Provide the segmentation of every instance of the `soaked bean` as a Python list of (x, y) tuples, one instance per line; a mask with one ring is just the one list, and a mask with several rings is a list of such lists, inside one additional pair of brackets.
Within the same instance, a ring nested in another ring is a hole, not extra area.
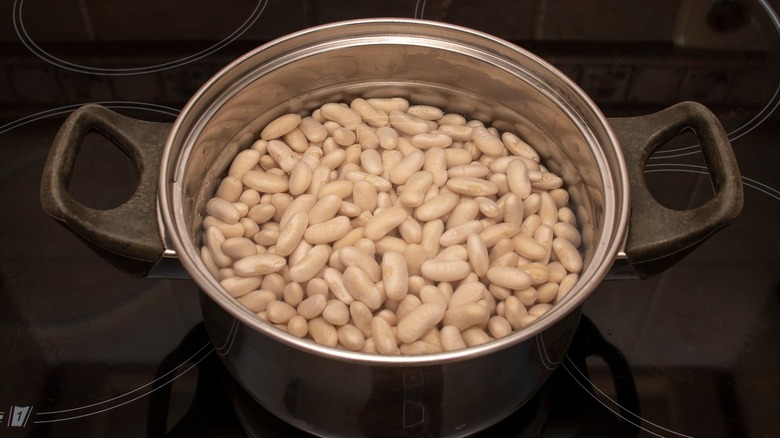
[(410, 312), (402, 319), (398, 323), (398, 338), (401, 342), (408, 343), (412, 342), (420, 338), (429, 330), (439, 323), (445, 315), (445, 307), (440, 303), (429, 303), (421, 305)]
[(345, 324), (337, 327), (337, 332), (339, 343), (347, 349), (353, 351), (361, 351), (365, 346), (365, 336), (358, 328), (351, 324)]
[(286, 264), (286, 260), (281, 256), (273, 254), (259, 254), (242, 258), (238, 260), (233, 264), (233, 268), (236, 274), (242, 276), (250, 276), (263, 275), (280, 271)]
[(409, 272), (406, 261), (403, 254), (393, 251), (388, 251), (383, 256), (381, 266), (385, 292), (389, 299), (397, 300), (401, 300), (407, 295), (409, 287)]
[(381, 211), (372, 217), (366, 224), (364, 228), (364, 235), (371, 240), (378, 240), (397, 227), (408, 217), (407, 211), (403, 208), (399, 207), (390, 207)]
[(260, 136), (261, 140), (272, 140), (281, 137), (296, 128), (299, 124), (301, 120), (301, 116), (297, 114), (285, 114), (272, 121), (261, 131)]
[(441, 329), (440, 333), (442, 348), (445, 351), (452, 351), (466, 348), (466, 345), (461, 335), (461, 332), (456, 327), (450, 326), (445, 326)]
[(285, 324), (293, 317), (297, 315), (295, 308), (287, 303), (275, 300), (267, 304), (266, 310), (266, 314), (269, 320), (274, 323)]
[(580, 273), (583, 266), (582, 256), (577, 249), (569, 240), (559, 237), (552, 240), (552, 247), (562, 265), (571, 273)]
[(465, 278), (468, 274), (470, 270), (470, 266), (466, 261), (460, 260), (426, 260), (421, 266), (421, 271), (423, 276), (433, 281), (456, 281)]
[(379, 353), (389, 355), (396, 355), (400, 353), (395, 336), (389, 323), (385, 319), (380, 316), (375, 316), (371, 322), (371, 331), (376, 349)]
[(346, 304), (339, 300), (335, 299), (330, 299), (327, 303), (322, 313), (323, 319), (336, 326), (340, 326), (346, 324), (349, 320), (349, 310)]
[(301, 338), (307, 337), (308, 333), (308, 321), (304, 318), (302, 316), (296, 315), (289, 320), (287, 324), (287, 331), (294, 336)]
[(310, 142), (317, 143), (324, 141), (328, 135), (327, 129), (317, 120), (311, 117), (303, 117), (298, 126)]
[(297, 309), (297, 314), (308, 320), (318, 317), (326, 307), (328, 300), (325, 294), (318, 294), (320, 293), (311, 295), (298, 304)]
[(359, 114), (362, 120), (369, 125), (376, 127), (388, 126), (389, 122), (387, 113), (378, 108), (365, 99), (357, 98), (350, 103), (350, 108)]
[(485, 307), (477, 303), (466, 303), (449, 309), (445, 313), (442, 323), (447, 326), (453, 326), (462, 331), (471, 326), (485, 324), (490, 319), (490, 311)]
[(334, 347), (338, 344), (338, 334), (336, 328), (322, 317), (318, 317), (309, 321), (308, 326), (308, 331), (309, 333), (316, 343), (327, 346)]
[(353, 265), (346, 268), (343, 274), (344, 284), (347, 290), (354, 299), (363, 302), (372, 311), (380, 308), (382, 304), (382, 296), (374, 283), (364, 271), (358, 267)]
[(482, 329), (476, 326), (473, 326), (468, 328), (461, 332), (462, 338), (467, 347), (471, 347), (481, 345), (486, 343), (491, 340), (490, 336)]
[(266, 309), (269, 302), (276, 301), (277, 298), (274, 292), (266, 290), (258, 289), (237, 298), (237, 301), (247, 308), (249, 310), (255, 313), (267, 310)]
[(347, 129), (354, 130), (363, 123), (362, 119), (359, 113), (348, 107), (348, 106), (336, 103), (327, 103), (320, 107), (321, 114), (325, 119), (334, 121)]
[(325, 245), (315, 245), (303, 259), (289, 269), (289, 275), (291, 280), (296, 282), (303, 283), (311, 279), (326, 266), (330, 253), (330, 248)]

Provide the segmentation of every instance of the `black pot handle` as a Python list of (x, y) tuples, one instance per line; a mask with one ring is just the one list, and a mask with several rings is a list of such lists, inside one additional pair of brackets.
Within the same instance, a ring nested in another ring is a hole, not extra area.
[[(153, 265), (160, 259), (165, 249), (160, 234), (157, 216), (157, 189), (163, 146), (172, 124), (138, 120), (123, 116), (98, 104), (88, 104), (74, 111), (63, 124), (52, 145), (43, 172), (40, 195), (43, 210), (95, 246), (112, 254)], [(91, 132), (97, 132), (122, 149), (138, 167), (139, 180), (136, 192), (123, 204), (110, 210), (97, 210), (84, 205), (73, 198), (68, 190), (71, 177), (84, 137)]]
[[(743, 204), (743, 187), (738, 165), (726, 133), (716, 116), (703, 105), (692, 102), (682, 102), (658, 112), (640, 117), (614, 118), (609, 121), (621, 144), (629, 175), (631, 199), (631, 214), (625, 250), (627, 259), (640, 277), (645, 278), (659, 273), (681, 259), (712, 234), (734, 220), (741, 211)], [(644, 176), (644, 165), (654, 150), (679, 135), (685, 128), (691, 128), (697, 136), (714, 188), (714, 197), (699, 207), (683, 211), (666, 208), (657, 202), (648, 189)]]

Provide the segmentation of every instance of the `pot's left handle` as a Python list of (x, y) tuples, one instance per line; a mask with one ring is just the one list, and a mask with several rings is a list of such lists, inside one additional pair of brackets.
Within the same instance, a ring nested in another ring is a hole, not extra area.
[[(74, 111), (63, 124), (52, 145), (43, 171), (40, 196), (43, 209), (52, 217), (59, 221), (89, 243), (102, 256), (118, 267), (131, 273), (144, 275), (154, 266), (164, 253), (165, 249), (160, 233), (156, 211), (158, 182), (163, 147), (172, 124), (138, 120), (124, 116), (97, 104), (88, 104)], [(100, 210), (89, 207), (74, 199), (70, 194), (68, 188), (80, 148), (85, 136), (92, 131), (98, 133), (122, 149), (137, 166), (139, 179), (136, 191), (124, 204), (110, 210)]]

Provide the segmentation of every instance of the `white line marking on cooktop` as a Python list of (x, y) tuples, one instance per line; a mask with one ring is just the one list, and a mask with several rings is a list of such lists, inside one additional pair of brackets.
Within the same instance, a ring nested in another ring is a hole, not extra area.
[[(655, 436), (661, 437), (665, 436), (648, 429), (624, 416), (598, 398), (595, 394), (591, 393), (575, 375), (567, 364), (563, 361), (562, 366), (578, 385), (579, 385), (598, 402), (614, 414), (619, 417), (640, 429), (649, 433)], [(571, 367), (575, 370), (578, 375), (591, 384), (592, 388), (600, 393), (604, 397), (616, 405), (622, 407), (622, 406), (603, 392), (585, 376), (582, 372), (574, 363), (568, 355), (565, 358), (571, 363)], [(661, 430), (685, 438), (693, 438), (692, 436), (683, 434), (660, 426), (645, 419), (624, 408), (623, 410), (639, 421), (640, 420)]]
[[(707, 168), (704, 166), (684, 164), (650, 164), (645, 172), (646, 173), (669, 172), (683, 172), (707, 175), (709, 174)], [(780, 191), (756, 180), (743, 176), (742, 177), (743, 185), (756, 190), (769, 196), (780, 202)]]
[(148, 66), (128, 68), (105, 68), (93, 67), (72, 63), (59, 58), (49, 53), (36, 44), (27, 32), (22, 17), (22, 12), (24, 0), (15, 0), (13, 7), (13, 24), (17, 35), (25, 46), (35, 55), (45, 61), (64, 69), (81, 73), (116, 76), (142, 74), (160, 71), (177, 67), (196, 61), (220, 50), (235, 40), (252, 26), (262, 14), (269, 0), (259, 0), (251, 14), (240, 26), (224, 39), (213, 45), (201, 51), (174, 61)]
[[(69, 113), (85, 105), (85, 103), (78, 103), (51, 109), (23, 117), (0, 126), (0, 134), (2, 134), (16, 128), (45, 118)], [(126, 109), (143, 110), (160, 113), (176, 117), (179, 113), (179, 109), (166, 106), (141, 102), (123, 101), (99, 101), (94, 103), (99, 104), (111, 109)]]
[[(47, 423), (71, 420), (98, 414), (125, 405), (141, 398), (162, 387), (171, 383), (185, 374), (207, 357), (215, 350), (213, 348), (209, 349), (211, 342), (208, 342), (180, 365), (152, 381), (126, 393), (106, 400), (75, 408), (54, 411), (42, 412), (37, 412), (36, 416), (52, 415), (75, 412), (92, 408), (116, 401), (129, 396), (159, 381), (163, 382), (157, 387), (144, 392), (130, 399), (108, 407), (94, 411), (62, 418), (47, 419), (34, 421), (35, 424), (42, 423)], [(189, 363), (191, 364), (180, 373), (171, 377), (171, 375), (176, 373), (183, 365)], [(203, 350), (206, 350), (200, 358), (192, 362)]]

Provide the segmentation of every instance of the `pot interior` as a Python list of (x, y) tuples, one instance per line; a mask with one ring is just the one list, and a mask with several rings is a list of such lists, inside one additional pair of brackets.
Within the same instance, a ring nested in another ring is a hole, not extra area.
[[(413, 104), (426, 104), (483, 121), (488, 126), (515, 133), (536, 149), (546, 166), (564, 179), (583, 239), (584, 267), (576, 288), (540, 321), (495, 343), (515, 343), (534, 335), (579, 305), (606, 273), (624, 238), (628, 196), (623, 160), (616, 141), (600, 111), (570, 80), (541, 59), (513, 45), (484, 34), (449, 25), (411, 20), (392, 19), (338, 23), (300, 32), (258, 48), (223, 69), (195, 95), (177, 120), (166, 147), (161, 178), (161, 208), (167, 237), (194, 280), (224, 308), (244, 322), (266, 331), (265, 324), (239, 306), (210, 275), (199, 257), (201, 227), (206, 201), (211, 198), (235, 155), (258, 139), (261, 128), (279, 115), (293, 112), (305, 116), (326, 102), (348, 102), (357, 97), (405, 97)], [(292, 337), (277, 330), (267, 331), (289, 342)]]

